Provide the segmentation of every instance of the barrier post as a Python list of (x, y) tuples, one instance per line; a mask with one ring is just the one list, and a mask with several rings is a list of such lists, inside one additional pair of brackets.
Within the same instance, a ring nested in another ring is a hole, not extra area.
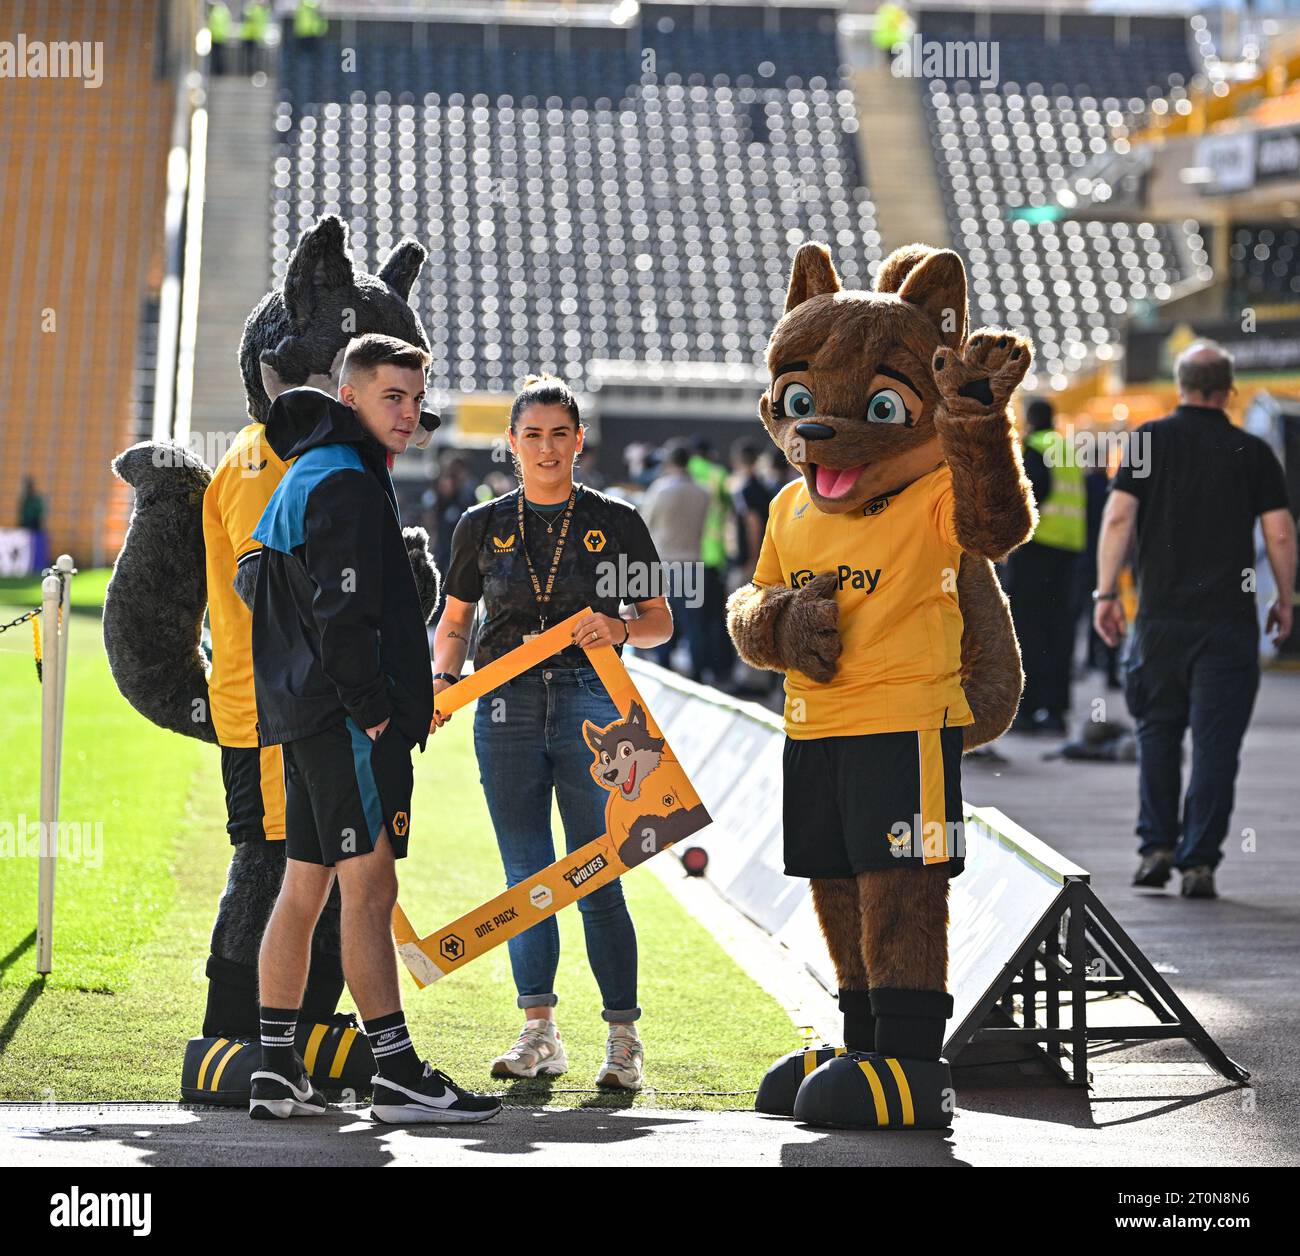
[(57, 673), (57, 709), (55, 771), (56, 814), (61, 796), (61, 776), (64, 718), (66, 702), (66, 682), (69, 651), (68, 646), (70, 634), (70, 601), (72, 578), (77, 572), (70, 555), (61, 554), (56, 561), (55, 567), (62, 575), (62, 591), (60, 621), (60, 643)]
[(40, 836), (36, 954), (36, 971), (42, 976), (52, 971), (52, 938), (57, 845), (64, 696), (66, 684), (67, 641), (70, 624), (70, 585), (75, 569), (69, 555), (61, 555), (53, 568), (49, 569), (42, 582), (42, 635), (44, 639), (42, 675), (42, 735), (40, 801)]

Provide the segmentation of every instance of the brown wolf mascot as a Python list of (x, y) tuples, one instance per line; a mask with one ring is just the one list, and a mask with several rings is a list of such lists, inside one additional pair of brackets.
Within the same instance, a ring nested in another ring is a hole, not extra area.
[(967, 334), (966, 273), (956, 253), (913, 244), (883, 261), (874, 291), (843, 291), (827, 248), (809, 242), (796, 255), (784, 311), (767, 348), (771, 385), (759, 404), (766, 431), (801, 475), (774, 498), (753, 582), (731, 595), (727, 624), (740, 655), (753, 666), (785, 672), (784, 831), (786, 874), (807, 877), (838, 980), (846, 1048), (794, 1053), (773, 1065), (759, 1091), (757, 1108), (825, 1126), (943, 1128), (952, 1114), (951, 1077), (940, 1051), (953, 1000), (947, 992), (948, 881), (962, 870), (960, 754), (1005, 732), (1019, 701), (1024, 676), (1008, 608), (991, 565), (1031, 536), (1036, 516), (1007, 405), (1031, 362), (1031, 345), (1010, 332), (983, 329)]

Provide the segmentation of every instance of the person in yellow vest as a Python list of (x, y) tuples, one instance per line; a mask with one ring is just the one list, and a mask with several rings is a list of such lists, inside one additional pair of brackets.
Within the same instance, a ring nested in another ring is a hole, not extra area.
[(700, 658), (691, 657), (695, 678), (723, 689), (730, 689), (736, 656), (726, 629), (726, 580), (728, 560), (725, 533), (730, 504), (726, 469), (716, 461), (712, 442), (701, 433), (691, 441), (692, 453), (686, 469), (695, 482), (708, 491), (710, 500), (700, 547), (700, 565), (702, 577), (702, 603), (698, 608), (686, 607), (687, 614), (700, 617), (691, 639), (700, 643)]
[(266, 41), (270, 15), (268, 7), (257, 0), (253, 0), (245, 6), (239, 33), (243, 51), (243, 68), (245, 73), (251, 75), (261, 70), (262, 49)]
[(1077, 609), (1076, 578), (1087, 537), (1085, 476), (1062, 435), (1054, 430), (1054, 413), (1050, 401), (1036, 398), (1027, 405), (1023, 461), (1038, 504), (1039, 521), (1031, 540), (1014, 552), (1010, 560), (1012, 614), (1021, 646), (1025, 683), (1022, 705), (1012, 731), (1063, 733), (1070, 704), (1070, 684)]
[(324, 34), (328, 27), (328, 22), (320, 13), (319, 0), (299, 0), (294, 12), (293, 33), (297, 39), (309, 39), (318, 37)]
[(875, 46), (888, 56), (894, 47), (908, 39), (915, 25), (902, 6), (892, 3), (883, 3), (876, 11), (876, 20), (872, 38)]
[(217, 0), (209, 9), (207, 22), (211, 47), (211, 69), (214, 76), (224, 75), (227, 71), (226, 48), (231, 39), (233, 23), (229, 7), (221, 0)]

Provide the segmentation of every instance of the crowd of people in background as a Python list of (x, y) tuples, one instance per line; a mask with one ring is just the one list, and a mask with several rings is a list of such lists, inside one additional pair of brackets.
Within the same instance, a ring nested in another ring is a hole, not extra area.
[[(707, 435), (658, 443), (637, 442), (625, 447), (623, 474), (613, 479), (600, 473), (595, 443), (589, 443), (578, 457), (574, 479), (639, 507), (667, 569), (677, 573), (696, 573), (698, 578), (669, 582), (668, 597), (673, 614), (673, 637), (649, 653), (657, 663), (730, 693), (763, 698), (780, 682), (775, 674), (755, 672), (740, 661), (726, 632), (725, 602), (731, 591), (752, 579), (772, 497), (797, 474), (775, 448), (748, 437), (731, 443), (725, 464)], [(461, 516), (474, 505), (512, 491), (518, 481), (506, 464), (477, 477), (465, 452), (447, 450), (421, 500), (418, 521), (430, 534), (430, 547), (440, 572), (448, 570), (452, 534)]]
[[(213, 76), (266, 74), (268, 67), (268, 51), (277, 37), (274, 20), (288, 11), (284, 5), (275, 6), (262, 0), (213, 0), (206, 9), (206, 29), (210, 45), (210, 65)], [(292, 20), (288, 37), (298, 41), (316, 39), (328, 30), (328, 21), (321, 12), (320, 0), (296, 0), (292, 8)]]

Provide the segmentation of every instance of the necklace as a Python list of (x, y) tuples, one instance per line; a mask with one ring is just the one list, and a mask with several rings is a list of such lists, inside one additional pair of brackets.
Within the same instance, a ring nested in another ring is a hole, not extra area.
[(534, 509), (531, 504), (525, 503), (528, 507), (529, 511), (532, 513), (545, 524), (548, 535), (553, 534), (554, 530), (554, 519), (563, 516), (563, 512), (559, 512), (557, 515), (549, 517)]

